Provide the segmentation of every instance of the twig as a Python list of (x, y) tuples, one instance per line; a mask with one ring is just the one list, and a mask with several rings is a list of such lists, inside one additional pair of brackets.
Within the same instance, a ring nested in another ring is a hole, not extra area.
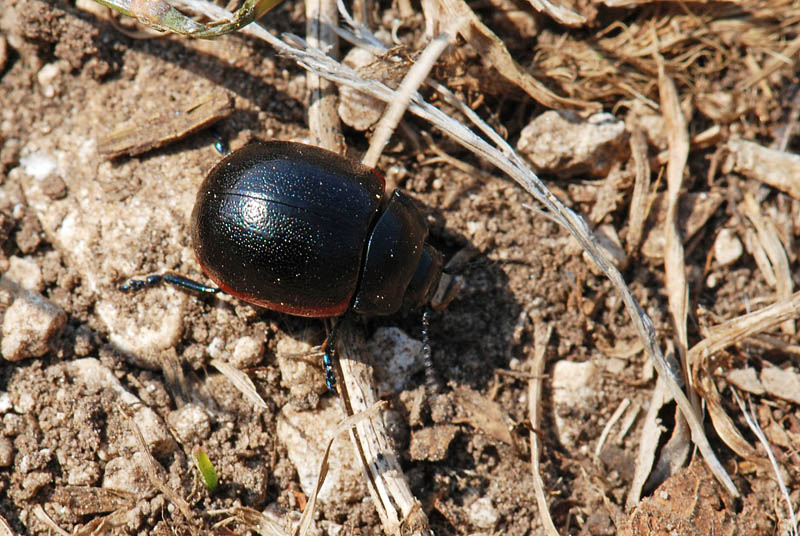
[(698, 364), (717, 352), (752, 335), (763, 332), (789, 319), (800, 318), (800, 291), (793, 294), (789, 299), (783, 300), (767, 307), (732, 319), (708, 329), (703, 340), (690, 349), (690, 358), (692, 363)]
[(678, 92), (673, 80), (666, 73), (663, 58), (658, 52), (658, 39), (653, 28), (654, 56), (658, 67), (659, 89), (661, 107), (668, 139), (668, 157), (667, 170), (668, 202), (667, 213), (664, 224), (665, 243), (665, 279), (670, 313), (676, 333), (676, 345), (690, 401), (695, 412), (700, 416), (700, 404), (698, 395), (691, 382), (691, 365), (688, 361), (688, 330), (687, 326), (689, 291), (686, 274), (685, 255), (678, 221), (679, 203), (684, 171), (687, 164), (689, 149), (689, 139), (687, 122), (680, 107)]
[[(365, 478), (385, 532), (392, 535), (407, 534), (423, 535), (429, 533), (427, 518), (422, 510), (421, 504), (413, 495), (400, 465), (397, 453), (393, 450), (384, 422), (379, 413), (360, 420), (356, 426), (349, 429), (362, 464)], [(356, 415), (372, 409), (379, 400), (374, 384), (372, 367), (363, 360), (364, 353), (361, 342), (355, 335), (349, 324), (345, 322), (339, 328), (338, 363), (341, 370), (342, 381), (339, 386), (347, 415)]]
[(618, 407), (609, 419), (604, 428), (598, 441), (594, 454), (595, 459), (599, 459), (600, 454), (605, 443), (609, 435), (611, 430), (616, 423), (622, 416), (627, 409), (631, 404), (629, 399), (625, 398), (619, 405)]
[[(313, 138), (313, 144), (341, 154), (344, 152), (345, 146), (336, 104), (336, 85), (309, 71), (306, 76), (308, 87), (311, 93), (308, 114), (309, 129)], [(307, 0), (305, 4), (306, 12), (306, 33), (307, 39), (312, 46), (326, 51), (331, 57), (338, 57), (338, 42), (335, 30), (338, 20), (338, 14), (335, 0)]]
[(449, 44), (451, 37), (446, 31), (432, 40), (408, 72), (397, 90), (395, 99), (390, 102), (375, 130), (368, 150), (361, 162), (370, 167), (375, 167), (381, 153), (406, 111), (411, 100), (417, 92), (418, 88), (424, 83), (432, 67)]
[(541, 405), (542, 383), (545, 361), (545, 352), (552, 333), (553, 328), (551, 324), (543, 324), (540, 320), (536, 325), (534, 337), (535, 341), (534, 356), (531, 368), (531, 374), (533, 378), (528, 384), (529, 418), (533, 429), (530, 433), (532, 475), (539, 513), (545, 530), (549, 536), (558, 536), (559, 534), (553, 523), (549, 511), (540, 470), (540, 452), (541, 446), (536, 430), (539, 426), (541, 419)]
[(358, 413), (349, 415), (345, 420), (340, 423), (331, 435), (320, 463), (317, 482), (306, 506), (300, 521), (293, 531), (292, 536), (304, 535), (309, 533), (314, 514), (317, 499), (328, 472), (328, 459), (335, 439), (341, 434), (352, 430), (354, 426), (365, 421), (369, 422), (373, 418), (379, 417), (380, 413), (385, 407), (385, 402), (378, 401), (374, 403), (368, 408)]

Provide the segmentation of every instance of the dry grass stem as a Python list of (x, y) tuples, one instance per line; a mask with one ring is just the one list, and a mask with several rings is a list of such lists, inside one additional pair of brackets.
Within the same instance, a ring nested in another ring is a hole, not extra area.
[[(355, 427), (365, 423), (369, 429), (373, 419), (379, 419), (381, 412), (385, 410), (385, 403), (381, 401), (375, 401), (372, 405), (354, 414), (349, 414), (337, 427), (333, 432), (328, 442), (321, 462), (316, 485), (307, 503), (300, 521), (292, 532), (292, 536), (305, 536), (310, 533), (318, 496), (327, 475), (329, 467), (328, 461), (334, 441), (340, 434), (348, 432), (352, 434)], [(383, 524), (388, 534), (399, 534), (397, 526)], [(362, 460), (365, 472), (369, 471), (369, 466), (362, 453)], [(380, 505), (376, 501), (376, 506)], [(358, 444), (355, 446), (364, 446)]]
[(753, 335), (767, 331), (788, 320), (800, 318), (800, 292), (796, 292), (788, 299), (781, 301), (757, 311), (737, 317), (707, 329), (704, 333), (704, 339), (690, 349), (690, 360), (696, 367), (714, 354)]
[(413, 495), (400, 465), (398, 455), (393, 449), (384, 421), (376, 410), (379, 400), (374, 383), (373, 367), (365, 360), (366, 355), (362, 342), (349, 325), (345, 323), (339, 328), (338, 360), (342, 381), (339, 387), (346, 414), (353, 416), (365, 415), (357, 420), (356, 426), (348, 426), (362, 465), (365, 478), (385, 532), (390, 535), (409, 534), (426, 534), (428, 524), (420, 503)]
[[(8, 522), (3, 516), (0, 516), (0, 536), (15, 536), (15, 534)], [(63, 529), (57, 528), (61, 531)]]
[[(699, 401), (696, 393), (692, 387), (690, 374), (691, 364), (687, 362), (688, 338), (687, 324), (689, 293), (683, 245), (678, 219), (680, 194), (689, 152), (689, 140), (687, 123), (680, 106), (679, 97), (674, 82), (665, 72), (663, 58), (656, 53), (656, 61), (658, 66), (659, 86), (662, 113), (665, 121), (669, 157), (667, 167), (667, 213), (664, 224), (665, 245), (665, 280), (670, 312), (677, 337), (677, 347), (689, 396), (695, 411), (699, 415)], [(657, 38), (653, 39), (658, 44)]]
[(658, 413), (662, 407), (670, 398), (668, 390), (663, 379), (659, 376), (652, 394), (648, 410), (641, 433), (639, 445), (634, 472), (634, 476), (628, 494), (626, 502), (626, 509), (633, 509), (639, 501), (643, 489), (655, 460), (655, 455), (661, 435), (661, 428)]
[(560, 24), (570, 27), (579, 27), (584, 25), (587, 21), (585, 17), (566, 7), (554, 3), (547, 0), (528, 0), (536, 11), (547, 14)]
[(641, 410), (641, 407), (638, 403), (634, 403), (631, 410), (628, 413), (621, 425), (619, 433), (615, 437), (614, 443), (618, 445), (622, 445), (628, 433), (635, 422)]
[(446, 31), (433, 39), (413, 65), (397, 89), (396, 98), (390, 102), (376, 128), (370, 143), (369, 149), (362, 160), (365, 165), (376, 168), (377, 161), (384, 147), (388, 143), (391, 136), (405, 113), (412, 98), (420, 87), (425, 81), (431, 69), (449, 44), (451, 37)]
[[(337, 93), (335, 84), (311, 72), (306, 72), (307, 85), (310, 92), (310, 102), (308, 110), (308, 122), (313, 144), (343, 155), (346, 148), (341, 129), (341, 124), (337, 110)], [(338, 39), (335, 29), (338, 23), (338, 12), (335, 0), (309, 0), (305, 2), (306, 16), (306, 38), (310, 45), (325, 51), (332, 57), (338, 58)]]
[(744, 403), (737, 390), (733, 389), (732, 391), (737, 402), (744, 417), (752, 431), (758, 438), (766, 452), (775, 475), (782, 496), (786, 503), (790, 521), (789, 533), (793, 536), (798, 536), (798, 524), (789, 492), (787, 488), (780, 468), (770, 445), (762, 429), (758, 424), (756, 414), (750, 402), (749, 412)]
[(544, 106), (550, 108), (578, 108), (598, 111), (597, 103), (564, 97), (555, 94), (539, 81), (522, 69), (512, 57), (505, 45), (492, 30), (485, 26), (464, 0), (440, 0), (437, 24), (448, 26), (452, 22), (458, 24), (458, 33), (473, 46), (486, 63), (495, 69), (502, 76), (523, 90), (532, 98)]
[(541, 406), (542, 384), (544, 372), (546, 352), (553, 330), (552, 325), (537, 321), (535, 325), (534, 344), (534, 355), (531, 365), (531, 372), (532, 378), (528, 383), (529, 418), (533, 429), (530, 434), (530, 440), (532, 475), (538, 508), (545, 532), (550, 536), (558, 536), (558, 532), (551, 518), (541, 475), (540, 457), (541, 453), (541, 443), (536, 431), (540, 427), (542, 410)]
[(146, 462), (144, 468), (147, 476), (151, 484), (158, 490), (174, 505), (179, 509), (189, 524), (194, 525), (195, 518), (193, 510), (185, 499), (176, 492), (167, 486), (163, 467), (159, 463), (153, 456), (148, 446), (136, 421), (132, 416), (132, 408), (120, 406), (120, 410), (128, 419), (129, 427), (132, 432), (140, 451), (145, 457)]
[[(56, 534), (60, 536), (70, 536), (70, 533), (60, 528), (45, 511), (41, 505), (38, 504), (33, 507), (32, 512), (34, 516)], [(9, 528), (8, 534), (14, 534)]]
[(800, 200), (800, 181), (796, 181), (800, 173), (800, 155), (768, 148), (755, 142), (734, 138), (729, 140), (725, 146), (727, 157), (723, 165), (723, 172), (735, 172), (764, 183), (784, 192), (794, 198)]
[(630, 143), (635, 172), (634, 187), (630, 203), (628, 231), (626, 238), (626, 250), (629, 255), (638, 250), (642, 240), (645, 225), (651, 205), (649, 200), (650, 192), (650, 179), (651, 171), (647, 154), (647, 143), (642, 127), (634, 126), (631, 134)]
[(624, 413), (631, 404), (630, 400), (626, 398), (619, 405), (607, 422), (598, 440), (594, 453), (595, 460), (598, 460), (606, 441), (613, 427), (621, 418)]
[(135, 118), (99, 140), (97, 151), (110, 159), (124, 155), (135, 156), (172, 143), (210, 126), (233, 113), (233, 100), (227, 93), (221, 91), (206, 95), (200, 99), (185, 106), (181, 112), (176, 114), (174, 110), (166, 110), (146, 118)]
[[(751, 193), (746, 193), (743, 203), (738, 206), (742, 212), (752, 223), (756, 230), (758, 242), (765, 253), (774, 278), (774, 285), (776, 289), (776, 299), (781, 300), (788, 299), (792, 293), (793, 287), (792, 274), (788, 257), (779, 237), (778, 231), (774, 223), (767, 217), (762, 214), (759, 204)], [(794, 321), (790, 319), (783, 323), (781, 327), (784, 333), (791, 335), (797, 334)]]
[(745, 439), (731, 417), (723, 406), (723, 401), (711, 374), (705, 373), (697, 379), (698, 389), (702, 392), (706, 407), (715, 430), (723, 441), (738, 455), (755, 463), (760, 463), (760, 459), (752, 445)]

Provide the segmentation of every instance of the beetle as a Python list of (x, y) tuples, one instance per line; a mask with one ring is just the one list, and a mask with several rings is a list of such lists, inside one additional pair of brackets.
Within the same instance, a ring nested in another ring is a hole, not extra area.
[[(428, 230), (424, 217), (409, 196), (397, 190), (387, 196), (383, 176), (377, 170), (324, 149), (292, 141), (254, 142), (226, 156), (209, 173), (198, 192), (191, 218), (191, 234), (194, 251), (204, 273), (218, 286), (212, 287), (172, 273), (151, 276), (143, 280), (131, 280), (119, 288), (126, 292), (165, 282), (200, 292), (214, 293), (222, 291), (249, 303), (291, 315), (322, 318), (337, 317), (348, 311), (366, 315), (391, 315), (402, 309), (415, 310), (427, 304), (436, 290), (442, 271), (442, 253), (426, 242)], [(335, 344), (329, 336), (323, 358), (329, 390), (335, 391), (331, 352)]]

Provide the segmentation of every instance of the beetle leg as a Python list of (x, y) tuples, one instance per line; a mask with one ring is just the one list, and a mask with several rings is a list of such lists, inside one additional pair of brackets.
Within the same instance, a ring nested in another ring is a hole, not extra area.
[(120, 286), (119, 290), (132, 292), (155, 286), (163, 283), (167, 283), (183, 289), (205, 294), (216, 294), (221, 291), (219, 288), (210, 286), (177, 274), (168, 271), (167, 273), (149, 276), (144, 279), (130, 279), (127, 283)]
[(333, 394), (337, 394), (336, 383), (336, 379), (333, 366), (333, 361), (336, 356), (336, 330), (338, 323), (334, 322), (332, 327), (323, 345), (323, 363), (326, 375), (326, 383), (330, 392)]

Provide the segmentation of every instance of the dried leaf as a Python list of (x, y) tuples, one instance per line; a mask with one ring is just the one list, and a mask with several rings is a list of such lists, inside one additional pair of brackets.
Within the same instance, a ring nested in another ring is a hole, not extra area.
[(548, 108), (560, 109), (565, 107), (574, 108), (599, 109), (599, 104), (555, 95), (540, 82), (527, 73), (514, 61), (503, 42), (488, 27), (483, 24), (464, 0), (439, 0), (444, 19), (448, 21), (459, 21), (458, 33), (473, 46), (481, 57), (504, 77), (519, 87), (536, 101)]
[(250, 378), (242, 371), (225, 362), (215, 359), (211, 359), (210, 364), (226, 377), (255, 407), (265, 409), (268, 407), (266, 403), (258, 393), (254, 384)]
[(188, 106), (183, 111), (167, 110), (149, 118), (137, 119), (102, 138), (98, 144), (98, 151), (108, 158), (115, 158), (122, 155), (134, 156), (167, 145), (205, 128), (230, 115), (233, 111), (233, 101), (227, 93), (217, 93), (208, 95)]
[(576, 27), (583, 26), (587, 21), (585, 17), (563, 6), (554, 4), (548, 0), (528, 0), (535, 10), (547, 14), (560, 24), (571, 27)]
[[(758, 234), (758, 240), (767, 256), (775, 278), (776, 295), (778, 300), (790, 298), (793, 288), (792, 274), (788, 257), (779, 237), (778, 231), (774, 223), (761, 212), (759, 205), (752, 194), (747, 193), (743, 202), (739, 206), (742, 211), (753, 224)], [(788, 320), (782, 324), (782, 331), (793, 336), (796, 332), (794, 321)]]
[(462, 410), (461, 419), (475, 429), (509, 445), (513, 444), (510, 432), (514, 425), (514, 421), (510, 416), (500, 405), (468, 387), (461, 387), (453, 390), (453, 403)]

